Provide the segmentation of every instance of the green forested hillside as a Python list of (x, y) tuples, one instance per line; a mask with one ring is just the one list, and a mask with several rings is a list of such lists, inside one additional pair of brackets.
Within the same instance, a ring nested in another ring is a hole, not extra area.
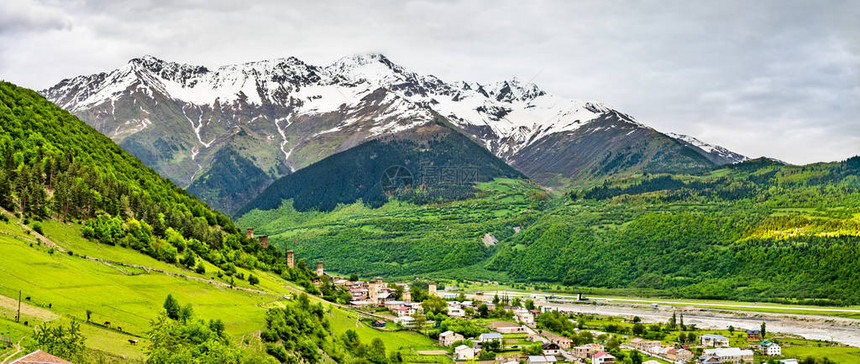
[[(523, 175), (463, 134), (440, 122), (392, 137), (369, 141), (345, 151), (335, 154), (276, 181), (238, 212), (237, 217), (254, 209), (271, 210), (280, 207), (283, 201), (292, 199), (292, 204), (297, 210), (304, 211), (312, 210), (331, 211), (339, 204), (350, 204), (360, 200), (369, 206), (380, 207), (392, 193), (403, 199), (419, 203), (435, 202), (466, 198), (474, 194), (473, 184), (503, 177), (525, 179)], [(409, 178), (400, 187), (395, 176)], [(405, 185), (422, 189), (404, 190)]]
[(686, 297), (762, 300), (800, 299), (823, 303), (858, 303), (860, 298), (855, 288), (860, 282), (860, 190), (857, 182), (860, 171), (860, 158), (854, 157), (843, 163), (821, 164), (806, 166), (786, 166), (763, 160), (747, 162), (701, 176), (649, 176), (613, 181), (589, 190), (571, 192), (565, 205), (544, 215), (523, 234), (511, 239), (489, 265), (490, 269), (506, 272), (516, 279), (555, 281), (577, 286), (651, 288)]
[[(336, 258), (335, 269), (353, 272), (399, 276), (413, 274), (461, 278), (555, 283), (578, 287), (633, 288), (668, 296), (840, 304), (860, 303), (857, 287), (860, 282), (860, 171), (860, 157), (842, 162), (789, 167), (763, 158), (695, 175), (645, 175), (609, 180), (594, 188), (573, 191), (552, 200), (537, 189), (514, 192), (501, 190), (498, 184), (484, 184), (480, 195), (468, 200), (421, 207), (391, 201), (376, 211), (360, 206), (343, 207), (331, 213), (299, 212), (288, 208), (247, 214), (239, 221), (258, 225), (275, 235), (275, 241), (296, 250), (299, 255), (312, 259)], [(495, 246), (485, 247), (479, 238), (490, 232), (501, 241)]]
[[(303, 296), (295, 303), (284, 300), (302, 286), (309, 292), (338, 299), (329, 282), (317, 288), (310, 281), (316, 278), (301, 259), (295, 268), (287, 268), (285, 259), (276, 247), (263, 247), (254, 239), (248, 239), (226, 216), (213, 210), (140, 163), (110, 140), (32, 91), (4, 82), (0, 86), (0, 251), (4, 261), (0, 268), (0, 353), (13, 357), (41, 348), (77, 362), (222, 363), (304, 362), (311, 363), (328, 360), (361, 360), (373, 352), (378, 363), (389, 362), (385, 346), (351, 340), (350, 346), (330, 328), (324, 315), (333, 311)], [(15, 319), (19, 291), (26, 295), (20, 320)]]

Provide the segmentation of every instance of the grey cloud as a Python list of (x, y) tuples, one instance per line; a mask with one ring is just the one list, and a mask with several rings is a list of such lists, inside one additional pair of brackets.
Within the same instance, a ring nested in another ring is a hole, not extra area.
[(660, 130), (690, 134), (749, 155), (767, 155), (797, 163), (840, 159), (860, 153), (860, 74), (860, 25), (860, 3), (847, 1), (723, 1), (719, 2), (657, 1), (608, 2), (604, 1), (420, 1), (374, 0), (363, 2), (339, 1), (202, 1), (72, 1), (14, 2), (28, 6), (0, 16), (0, 77), (34, 88), (44, 88), (65, 77), (117, 68), (135, 55), (150, 54), (170, 60), (210, 66), (293, 55), (310, 63), (325, 64), (352, 53), (381, 52), (411, 70), (447, 80), (494, 81), (518, 76), (560, 96), (606, 102)]

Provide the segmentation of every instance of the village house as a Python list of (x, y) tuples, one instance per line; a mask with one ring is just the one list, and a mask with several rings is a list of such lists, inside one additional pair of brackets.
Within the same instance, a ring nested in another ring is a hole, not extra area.
[(671, 348), (666, 353), (666, 357), (676, 362), (683, 362), (685, 363), (693, 359), (694, 355), (690, 350), (685, 349), (681, 348), (682, 349)]
[(662, 343), (659, 341), (649, 341), (639, 338), (635, 338), (629, 341), (630, 346), (631, 346), (637, 350), (642, 351), (648, 351), (650, 352), (653, 348), (662, 346)]
[(601, 352), (594, 354), (592, 357), (592, 364), (600, 364), (615, 363), (615, 359), (616, 359), (614, 356), (607, 352)]
[(498, 333), (483, 333), (478, 336), (478, 337), (477, 341), (481, 343), (496, 340), (502, 341), (504, 339), (503, 338), (502, 334)]
[(574, 342), (566, 337), (557, 337), (552, 340), (553, 343), (557, 344), (561, 348), (565, 350), (567, 350), (571, 348)]
[(403, 301), (387, 301), (389, 302), (385, 302), (385, 308), (389, 310), (393, 311), (401, 307), (406, 306), (406, 303)]
[(701, 342), (702, 346), (707, 347), (727, 347), (730, 345), (729, 340), (727, 337), (721, 335), (711, 334), (706, 334), (701, 336)]
[(534, 324), (534, 316), (530, 311), (523, 309), (519, 309), (514, 312), (517, 320), (527, 325), (531, 325)]
[(394, 310), (394, 311), (398, 317), (411, 316), (415, 314), (415, 310), (410, 306), (401, 306)]
[(574, 347), (572, 351), (574, 356), (578, 358), (590, 358), (596, 353), (604, 351), (604, 347), (599, 344), (592, 343), (581, 346)]
[(444, 332), (439, 335), (439, 346), (452, 346), (455, 342), (460, 341), (465, 339), (462, 335), (449, 330), (449, 331)]
[(559, 360), (557, 360), (554, 355), (531, 355), (530, 354), (528, 363), (531, 364), (541, 364), (554, 363)]
[(382, 328), (386, 327), (386, 322), (382, 320), (377, 320), (372, 323), (372, 327), (378, 328)]
[(551, 355), (539, 355), (535, 356), (529, 356), (528, 359), (528, 363), (531, 364), (540, 364), (555, 363), (557, 360), (555, 356)]
[(738, 364), (746, 362), (754, 362), (754, 353), (750, 350), (743, 350), (739, 348), (733, 347), (731, 348), (725, 348), (705, 349), (703, 352), (703, 356), (708, 357), (716, 357), (720, 363), (727, 363)]
[(465, 317), (466, 314), (464, 310), (460, 308), (450, 308), (447, 315), (450, 317), (461, 317), (459, 318)]
[(415, 326), (415, 320), (413, 317), (409, 316), (402, 316), (394, 319), (394, 323), (395, 322), (399, 324), (405, 328), (411, 328)]
[(765, 341), (760, 344), (760, 350), (763, 355), (770, 356), (781, 356), (781, 347), (777, 344), (771, 341)]
[(41, 350), (37, 350), (31, 353), (11, 362), (11, 364), (26, 364), (30, 363), (51, 364), (72, 364), (72, 363), (63, 359), (50, 354)]
[(454, 360), (458, 360), (460, 361), (474, 359), (477, 352), (472, 348), (468, 346), (464, 345), (460, 345), (454, 349)]
[(760, 330), (747, 330), (746, 332), (747, 336), (747, 340), (759, 341), (762, 339)]
[(542, 345), (543, 353), (546, 355), (557, 355), (561, 354), (561, 349), (559, 345), (554, 343), (546, 343)]
[(511, 327), (500, 327), (496, 329), (499, 333), (505, 334), (509, 334), (522, 333), (526, 332), (525, 327), (519, 326), (515, 326)]

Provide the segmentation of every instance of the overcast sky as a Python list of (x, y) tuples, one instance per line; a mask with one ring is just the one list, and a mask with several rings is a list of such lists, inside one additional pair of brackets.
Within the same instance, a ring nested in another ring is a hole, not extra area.
[(689, 134), (752, 157), (766, 155), (794, 163), (841, 160), (860, 152), (860, 1), (519, 1), (261, 1), (221, 0), (171, 1), (1, 0), (0, 5), (0, 78), (34, 89), (46, 88), (67, 77), (116, 69), (134, 57), (149, 54), (167, 60), (215, 67), (224, 64), (291, 56), (322, 66), (348, 54), (380, 52), (408, 69), (450, 81), (462, 80), (488, 82), (517, 77), (537, 83), (543, 90), (565, 97), (604, 102), (659, 130)]

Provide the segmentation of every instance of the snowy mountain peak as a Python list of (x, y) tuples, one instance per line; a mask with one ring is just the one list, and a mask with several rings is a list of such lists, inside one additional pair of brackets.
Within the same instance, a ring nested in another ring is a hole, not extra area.
[(718, 162), (722, 162), (717, 164), (736, 163), (744, 162), (750, 159), (747, 157), (731, 151), (721, 146), (706, 143), (694, 137), (671, 132), (665, 134), (684, 144), (695, 148), (707, 155), (716, 158)]

